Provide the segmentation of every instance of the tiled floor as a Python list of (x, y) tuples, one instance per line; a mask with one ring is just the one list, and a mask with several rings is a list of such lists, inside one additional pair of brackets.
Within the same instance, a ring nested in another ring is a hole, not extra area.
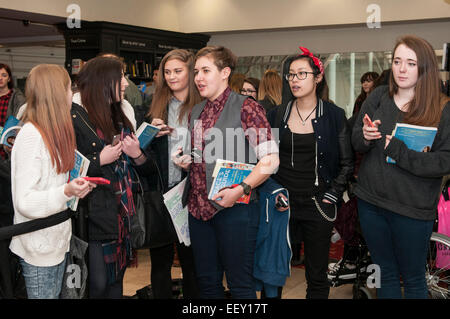
[[(124, 284), (124, 296), (132, 296), (136, 294), (136, 291), (150, 284), (150, 266), (151, 268), (149, 251), (145, 249), (146, 250), (140, 250), (138, 256), (138, 268), (128, 268), (125, 275)], [(304, 269), (292, 267), (291, 276), (287, 279), (286, 284), (283, 289), (283, 299), (304, 299), (306, 295), (306, 282), (304, 274)], [(331, 288), (329, 298), (332, 299), (352, 299), (352, 285), (343, 285), (335, 288)], [(172, 279), (181, 278), (181, 268), (177, 267), (172, 267)]]

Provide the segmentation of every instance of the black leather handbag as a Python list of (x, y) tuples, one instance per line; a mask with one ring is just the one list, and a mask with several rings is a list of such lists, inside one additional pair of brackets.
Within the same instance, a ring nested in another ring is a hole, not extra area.
[(155, 162), (155, 167), (157, 168), (158, 180), (158, 184), (155, 190), (143, 192), (143, 202), (145, 214), (142, 215), (145, 228), (145, 239), (142, 247), (151, 248), (155, 248), (164, 246), (176, 242), (178, 239), (171, 217), (164, 203), (163, 192), (163, 184), (161, 175), (157, 165)]

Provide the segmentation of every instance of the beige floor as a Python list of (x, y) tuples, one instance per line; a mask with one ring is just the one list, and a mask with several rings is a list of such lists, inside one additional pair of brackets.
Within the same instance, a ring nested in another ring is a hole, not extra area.
[[(124, 284), (124, 296), (132, 296), (136, 294), (136, 291), (150, 284), (150, 266), (151, 268), (149, 253), (147, 249), (139, 250), (138, 257), (138, 268), (128, 268), (125, 275)], [(304, 274), (304, 269), (298, 268), (292, 268), (291, 275), (287, 280), (283, 290), (283, 299), (304, 299), (306, 295), (306, 282)], [(329, 298), (332, 299), (352, 299), (352, 285), (343, 285), (335, 288), (331, 288)], [(172, 278), (181, 278), (181, 268), (177, 267), (172, 267)]]

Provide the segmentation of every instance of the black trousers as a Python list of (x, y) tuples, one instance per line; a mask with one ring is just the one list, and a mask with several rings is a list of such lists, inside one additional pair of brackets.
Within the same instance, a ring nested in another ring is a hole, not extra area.
[[(333, 227), (333, 223), (325, 219), (319, 212), (313, 200), (310, 198), (291, 197), (291, 219), (290, 223), (297, 233), (302, 238), (304, 245), (304, 255), (305, 273), (307, 284), (307, 290), (306, 299), (324, 299), (328, 298), (329, 292), (329, 285), (327, 277), (327, 272), (329, 257), (330, 241)], [(321, 207), (328, 217), (334, 217), (334, 205), (327, 205), (318, 200)]]
[[(329, 295), (329, 285), (327, 277), (330, 243), (333, 226), (333, 222), (328, 221), (319, 214), (314, 202), (311, 198), (302, 198), (291, 194), (290, 200), (291, 208), (291, 215), (289, 224), (291, 239), (295, 244), (300, 245), (300, 238), (304, 245), (304, 253), (305, 275), (307, 283), (307, 290), (306, 299), (327, 299)], [(333, 205), (321, 204), (321, 207), (328, 217), (333, 217), (335, 211)], [(278, 288), (278, 295), (275, 299), (281, 299), (282, 293), (282, 288)], [(269, 299), (262, 290), (261, 299)]]
[[(172, 299), (172, 286), (171, 269), (173, 264), (174, 252), (174, 244), (170, 244), (162, 247), (154, 248), (150, 248), (151, 268), (151, 282), (153, 293), (155, 299)], [(183, 277), (182, 283), (183, 287), (183, 295), (184, 299), (194, 299), (199, 298), (199, 293), (196, 278), (192, 248), (188, 247), (183, 244), (177, 243), (176, 246), (180, 263), (182, 269)]]
[(103, 255), (103, 250), (101, 242), (90, 241), (88, 249), (89, 255), (88, 269), (89, 295), (89, 299), (121, 299), (123, 296), (123, 281), (125, 270), (120, 274), (119, 274), (116, 282), (112, 285), (108, 284), (107, 271)]

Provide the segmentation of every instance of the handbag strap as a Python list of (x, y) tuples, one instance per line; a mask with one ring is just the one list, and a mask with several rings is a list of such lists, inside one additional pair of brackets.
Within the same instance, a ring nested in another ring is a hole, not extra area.
[(157, 163), (153, 157), (151, 157), (152, 160), (154, 165), (156, 168), (158, 177), (159, 185), (158, 185), (160, 190), (163, 191), (164, 189), (164, 185), (159, 167)]
[[(152, 156), (150, 156), (147, 154), (145, 154), (148, 160), (151, 160), (156, 168), (157, 173), (158, 177), (158, 184), (157, 186), (158, 190), (162, 191), (164, 189), (163, 184), (164, 186), (163, 182), (159, 168), (155, 160)], [(141, 190), (141, 194), (144, 195), (144, 189), (138, 172), (133, 168), (134, 172)]]
[(0, 240), (8, 239), (23, 234), (32, 232), (53, 226), (61, 223), (66, 221), (73, 216), (74, 216), (75, 212), (68, 209), (66, 210), (47, 217), (37, 219), (0, 228)]

